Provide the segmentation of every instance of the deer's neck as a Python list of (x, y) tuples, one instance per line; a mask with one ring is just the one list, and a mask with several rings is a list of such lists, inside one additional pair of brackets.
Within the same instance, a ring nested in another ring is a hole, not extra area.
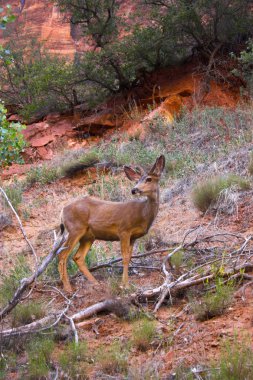
[(149, 196), (147, 198), (145, 202), (144, 212), (146, 221), (147, 221), (148, 226), (148, 230), (149, 229), (154, 220), (157, 215), (159, 207), (159, 190), (156, 191), (156, 192)]

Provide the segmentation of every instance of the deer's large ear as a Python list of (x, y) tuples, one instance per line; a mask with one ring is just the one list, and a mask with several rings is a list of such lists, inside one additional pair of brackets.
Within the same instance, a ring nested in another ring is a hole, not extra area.
[(132, 168), (128, 166), (124, 166), (124, 171), (128, 179), (132, 181), (138, 181), (141, 177), (141, 173), (136, 171)]
[(160, 177), (164, 169), (165, 165), (165, 157), (166, 156), (162, 155), (161, 156), (157, 158), (155, 163), (149, 172), (149, 175), (152, 175)]

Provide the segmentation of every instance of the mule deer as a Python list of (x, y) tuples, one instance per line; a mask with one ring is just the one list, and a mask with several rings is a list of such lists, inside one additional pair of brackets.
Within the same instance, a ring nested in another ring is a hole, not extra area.
[(85, 258), (94, 241), (96, 240), (113, 241), (120, 241), (123, 261), (123, 284), (128, 286), (128, 269), (135, 240), (145, 235), (148, 231), (158, 212), (159, 204), (159, 180), (165, 165), (165, 157), (161, 154), (147, 175), (142, 170), (142, 173), (127, 166), (124, 167), (124, 171), (129, 180), (138, 181), (132, 190), (132, 194), (136, 194), (147, 197), (143, 199), (137, 199), (124, 202), (114, 202), (106, 201), (87, 196), (73, 202), (63, 208), (61, 215), (61, 235), (66, 230), (68, 233), (68, 238), (65, 244), (67, 248), (59, 254), (59, 264), (58, 268), (65, 291), (70, 292), (72, 291), (67, 272), (67, 258), (77, 243), (81, 243), (73, 258), (82, 273), (92, 282), (97, 282), (85, 264)]

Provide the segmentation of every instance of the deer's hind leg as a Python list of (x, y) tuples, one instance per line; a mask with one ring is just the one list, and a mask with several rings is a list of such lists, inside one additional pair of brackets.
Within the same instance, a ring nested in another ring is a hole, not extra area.
[(85, 275), (88, 280), (94, 283), (98, 283), (94, 276), (91, 274), (85, 263), (85, 258), (87, 255), (95, 239), (84, 237), (80, 239), (80, 245), (78, 250), (74, 256), (73, 259), (75, 261), (79, 268), (81, 272)]
[(81, 237), (77, 237), (73, 238), (69, 237), (67, 241), (65, 242), (64, 246), (67, 246), (66, 250), (63, 250), (59, 255), (59, 259), (58, 268), (61, 280), (63, 284), (64, 289), (67, 293), (71, 293), (72, 292), (72, 288), (69, 279), (67, 272), (67, 261), (68, 257), (78, 242), (80, 238)]

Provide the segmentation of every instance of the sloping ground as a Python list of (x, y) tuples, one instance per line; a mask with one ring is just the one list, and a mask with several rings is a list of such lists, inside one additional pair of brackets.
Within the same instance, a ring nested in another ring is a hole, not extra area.
[[(200, 226), (214, 232), (222, 230), (250, 235), (253, 231), (252, 208), (252, 191), (241, 192), (237, 197), (236, 211), (230, 215), (222, 214), (217, 218), (211, 214), (203, 215), (193, 205), (191, 193), (194, 184), (217, 173), (233, 172), (248, 177), (249, 153), (251, 149), (252, 137), (245, 126), (238, 122), (238, 116), (232, 121), (231, 130), (227, 131), (225, 121), (221, 119), (217, 128), (203, 124), (198, 130), (190, 117), (186, 126), (174, 125), (183, 128), (175, 134), (170, 125), (174, 115), (186, 106), (194, 111), (195, 95), (200, 89), (201, 75), (193, 75), (189, 65), (182, 68), (161, 71), (151, 75), (148, 88), (142, 87), (136, 89), (136, 102), (120, 98), (103, 105), (97, 114), (84, 116), (79, 109), (74, 116), (51, 115), (41, 122), (28, 126), (25, 135), (30, 144), (24, 155), (27, 164), (23, 166), (16, 165), (1, 173), (6, 186), (13, 181), (13, 174), (20, 173), (25, 178), (28, 168), (35, 167), (46, 159), (50, 164), (59, 155), (59, 164), (69, 150), (87, 152), (100, 141), (113, 143), (117, 141), (121, 150), (126, 146), (125, 133), (135, 136), (138, 131), (145, 135), (149, 120), (156, 120), (157, 114), (164, 117), (170, 133), (166, 141), (166, 153), (181, 152), (183, 156), (176, 156), (171, 168), (171, 174), (163, 179), (160, 210), (148, 238), (144, 239), (135, 251), (181, 243), (185, 231)], [(167, 380), (179, 365), (190, 367), (199, 364), (205, 364), (219, 356), (223, 338), (233, 338), (235, 331), (246, 334), (252, 338), (252, 313), (253, 299), (251, 288), (247, 287), (244, 292), (238, 291), (231, 305), (222, 316), (203, 322), (196, 321), (192, 311), (187, 305), (185, 294), (175, 298), (172, 306), (164, 305), (156, 315), (156, 327), (158, 338), (154, 339), (147, 351), (143, 352), (132, 347), (129, 352), (128, 362), (134, 379), (157, 378), (144, 374), (151, 369)], [(82, 173), (72, 178), (60, 178), (53, 182), (42, 185), (38, 183), (24, 190), (22, 203), (19, 209), (25, 230), (40, 257), (48, 254), (53, 242), (53, 230), (59, 227), (59, 217), (62, 207), (95, 187), (96, 175)], [(91, 355), (88, 372), (90, 379), (103, 379), (107, 378), (94, 358), (98, 347), (107, 347), (117, 339), (125, 346), (132, 337), (133, 323), (121, 320), (113, 314), (93, 318), (78, 329), (79, 339), (87, 341)], [(14, 218), (12, 224), (0, 231), (0, 256), (1, 274), (8, 274), (21, 257), (34, 269), (34, 259), (21, 234)], [(113, 294), (113, 272), (95, 272), (100, 282), (99, 286), (91, 286), (82, 275), (72, 280), (74, 287), (79, 292), (70, 309), (71, 314)], [(230, 110), (236, 107), (240, 97), (236, 90), (212, 83), (211, 90), (202, 100), (201, 105), (226, 107)], [(38, 283), (32, 294), (32, 300), (43, 300), (50, 310), (60, 310), (63, 306), (64, 299), (44, 281)], [(136, 269), (131, 272), (130, 282), (139, 289), (152, 288), (162, 283), (161, 271), (152, 269)], [(120, 254), (118, 244), (109, 245), (99, 243), (95, 245), (98, 257), (114, 257)], [(9, 378), (17, 378), (17, 373), (27, 360), (27, 353), (22, 353), (18, 360), (18, 365)], [(160, 267), (164, 256), (159, 253), (147, 263), (151, 267)], [(51, 265), (52, 284), (60, 288), (57, 275), (56, 262)], [(154, 139), (163, 140), (158, 122), (150, 139), (150, 148)], [(203, 152), (204, 160), (191, 167), (193, 158)], [(64, 343), (58, 343), (54, 355), (55, 361), (64, 348)], [(153, 305), (146, 304), (146, 310), (152, 311)], [(118, 173), (117, 178), (122, 185), (122, 174)], [(179, 163), (180, 173), (173, 171)], [(124, 379), (123, 375), (117, 374), (115, 379)], [(97, 133), (103, 127), (102, 139)], [(147, 104), (152, 104), (152, 110), (148, 109)], [(220, 145), (220, 151), (214, 150)], [(145, 143), (145, 136), (141, 142)]]

